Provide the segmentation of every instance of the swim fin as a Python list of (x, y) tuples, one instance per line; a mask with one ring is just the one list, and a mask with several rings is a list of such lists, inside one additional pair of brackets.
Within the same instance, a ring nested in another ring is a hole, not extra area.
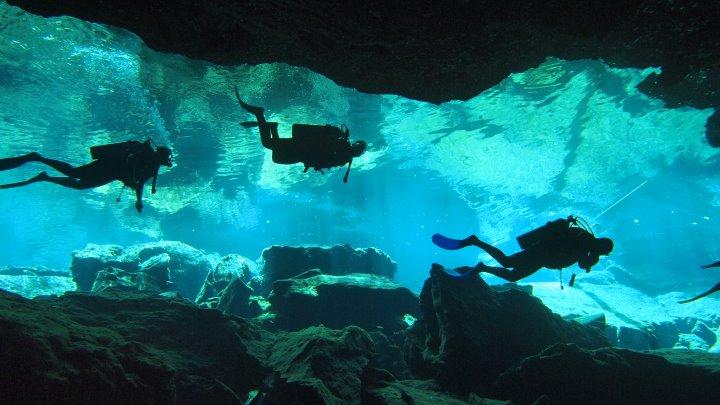
[(473, 237), (466, 238), (461, 240), (448, 238), (440, 234), (434, 234), (432, 237), (432, 242), (439, 247), (448, 250), (458, 250), (471, 245), (470, 240)]
[(720, 282), (713, 287), (707, 291), (701, 294), (689, 299), (677, 302), (681, 304), (691, 302), (699, 299), (714, 293), (720, 291)]
[(30, 179), (14, 183), (4, 184), (0, 185), (0, 189), (6, 189), (20, 187), (40, 181), (44, 181), (50, 177), (44, 171)]

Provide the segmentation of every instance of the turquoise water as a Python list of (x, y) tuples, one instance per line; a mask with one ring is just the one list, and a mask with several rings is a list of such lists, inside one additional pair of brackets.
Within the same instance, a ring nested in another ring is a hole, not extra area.
[[(129, 192), (118, 204), (119, 182), (88, 191), (67, 190), (51, 184), (38, 184), (0, 192), (0, 265), (68, 268), (71, 251), (92, 243), (130, 244), (161, 239), (181, 241), (209, 252), (236, 253), (255, 259), (269, 244), (378, 246), (399, 263), (396, 281), (418, 291), (433, 261), (454, 267), (488, 259), (476, 251), (441, 252), (429, 242), (434, 232), (462, 238), (473, 233), (511, 253), (517, 249), (514, 237), (555, 217), (577, 214), (589, 220), (597, 234), (614, 238), (616, 250), (596, 267), (628, 272), (646, 292), (701, 291), (720, 280), (718, 273), (698, 270), (698, 265), (720, 259), (718, 152), (704, 141), (704, 124), (712, 110), (672, 109), (638, 92), (635, 86), (656, 69), (613, 69), (599, 61), (565, 61), (551, 58), (537, 68), (518, 73), (471, 99), (435, 105), (391, 95), (370, 95), (338, 86), (331, 80), (305, 69), (282, 64), (224, 67), (152, 51), (130, 32), (67, 18), (40, 19), (0, 2), (0, 156), (12, 156), (34, 151), (75, 164), (88, 162), (90, 145), (149, 138), (172, 147), (177, 165), (160, 173), (157, 195), (146, 194), (143, 214), (136, 214)], [(292, 123), (348, 125), (352, 138), (369, 141), (368, 152), (354, 161), (348, 185), (342, 183), (343, 170), (302, 174), (302, 166), (274, 165), (256, 133), (237, 124), (252, 118), (238, 107), (232, 89), (235, 84), (248, 103), (265, 106), (267, 119), (280, 122), (280, 136), (288, 136)], [(42, 169), (27, 164), (21, 169), (0, 173), (1, 183), (24, 180)], [(528, 280), (554, 280), (557, 274), (544, 269)]]

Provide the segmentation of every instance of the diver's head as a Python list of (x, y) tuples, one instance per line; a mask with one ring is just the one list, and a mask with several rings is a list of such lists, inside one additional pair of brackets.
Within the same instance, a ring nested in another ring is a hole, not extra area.
[(170, 167), (172, 166), (172, 153), (170, 149), (164, 146), (159, 146), (156, 151), (156, 157), (158, 164)]
[(360, 140), (353, 142), (353, 143), (351, 147), (351, 153), (352, 157), (357, 157), (363, 154), (365, 150), (367, 145), (365, 141)]
[(608, 255), (613, 249), (614, 245), (613, 241), (609, 238), (596, 238), (593, 248), (593, 252), (598, 255)]

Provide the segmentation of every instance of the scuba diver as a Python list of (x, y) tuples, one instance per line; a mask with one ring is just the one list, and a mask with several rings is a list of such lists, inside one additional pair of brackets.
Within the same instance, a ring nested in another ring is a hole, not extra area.
[[(94, 146), (90, 148), (91, 156), (94, 160), (87, 164), (75, 167), (65, 162), (46, 158), (36, 152), (16, 157), (0, 159), (0, 170), (7, 170), (15, 168), (29, 162), (41, 162), (68, 177), (56, 177), (50, 176), (44, 171), (26, 181), (0, 185), (0, 189), (5, 189), (24, 186), (32, 183), (44, 181), (53, 183), (66, 187), (81, 190), (101, 186), (116, 180), (123, 182), (123, 188), (128, 187), (134, 190), (136, 195), (135, 208), (140, 213), (142, 209), (142, 195), (145, 182), (152, 178), (152, 193), (156, 193), (156, 181), (160, 165), (172, 167), (172, 154), (169, 148), (160, 145), (155, 151), (148, 140), (144, 142), (130, 141), (105, 145)], [(120, 202), (120, 195), (115, 200)]]
[(266, 122), (263, 108), (249, 105), (241, 100), (237, 87), (235, 85), (235, 93), (239, 103), (242, 108), (255, 116), (257, 121), (249, 122), (242, 122), (241, 125), (246, 128), (258, 127), (263, 147), (272, 150), (272, 161), (279, 164), (287, 164), (304, 163), (304, 174), (311, 168), (324, 174), (323, 170), (349, 164), (342, 182), (347, 183), (353, 158), (360, 156), (366, 149), (366, 142), (361, 140), (351, 143), (349, 141), (349, 131), (347, 127), (340, 128), (329, 125), (292, 124), (292, 138), (280, 138), (277, 130), (278, 122)]
[[(720, 281), (717, 284), (708, 290), (692, 298), (680, 301), (678, 303), (682, 304), (694, 301), (714, 293), (720, 291)], [(714, 267), (720, 267), (720, 261), (709, 264), (701, 266), (702, 269), (706, 269)]]
[[(505, 255), (501, 250), (480, 240), (474, 234), (462, 240), (451, 239), (439, 234), (433, 234), (432, 239), (433, 243), (444, 249), (455, 250), (470, 246), (476, 246), (482, 249), (498, 262), (502, 267), (490, 267), (481, 262), (473, 267), (464, 266), (455, 270), (458, 274), (447, 273), (453, 278), (463, 278), (475, 273), (486, 272), (511, 282), (515, 282), (531, 275), (544, 267), (559, 270), (577, 263), (581, 269), (590, 272), (591, 267), (599, 261), (599, 256), (609, 254), (613, 249), (613, 241), (608, 238), (596, 238), (585, 222), (570, 215), (567, 219), (560, 219), (552, 221), (541, 227), (526, 233), (516, 238), (522, 250), (509, 256)], [(573, 277), (570, 286), (575, 281)]]

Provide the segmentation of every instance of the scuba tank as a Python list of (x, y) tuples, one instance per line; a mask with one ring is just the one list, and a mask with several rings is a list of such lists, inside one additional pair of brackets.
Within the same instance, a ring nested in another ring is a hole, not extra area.
[(544, 225), (518, 236), (516, 239), (521, 249), (525, 250), (530, 247), (549, 240), (561, 234), (568, 229), (571, 223), (574, 223), (574, 219), (572, 216), (567, 219), (560, 219), (548, 222)]
[(347, 129), (344, 131), (340, 128), (330, 125), (292, 124), (292, 137), (303, 141), (315, 138), (316, 140), (321, 139), (339, 139), (343, 138), (347, 139), (349, 135), (349, 131)]
[(142, 144), (137, 141), (127, 141), (116, 143), (103, 145), (99, 145), (90, 147), (90, 152), (92, 159), (96, 160), (105, 159), (111, 159), (119, 157), (125, 157), (137, 151)]
[(548, 222), (544, 225), (518, 236), (516, 239), (519, 245), (523, 250), (535, 245), (559, 236), (566, 232), (571, 227), (577, 227), (582, 229), (594, 236), (594, 233), (588, 223), (582, 218), (570, 215), (568, 218), (563, 218)]

